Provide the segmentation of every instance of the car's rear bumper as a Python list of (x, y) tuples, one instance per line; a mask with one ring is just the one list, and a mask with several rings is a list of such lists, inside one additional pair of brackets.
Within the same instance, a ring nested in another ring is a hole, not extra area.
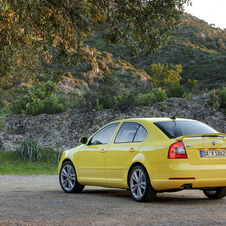
[(157, 191), (173, 189), (180, 189), (183, 185), (187, 184), (192, 185), (192, 188), (201, 188), (222, 187), (226, 187), (226, 164), (212, 165), (191, 165), (188, 163), (174, 163), (170, 164), (156, 164), (147, 166), (147, 169), (150, 176), (152, 186)]

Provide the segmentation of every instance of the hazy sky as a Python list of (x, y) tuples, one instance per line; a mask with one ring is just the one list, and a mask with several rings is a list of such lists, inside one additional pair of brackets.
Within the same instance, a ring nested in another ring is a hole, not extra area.
[(192, 6), (186, 6), (184, 11), (192, 15), (209, 23), (210, 24), (215, 24), (216, 27), (220, 27), (222, 29), (226, 28), (226, 0), (192, 0)]

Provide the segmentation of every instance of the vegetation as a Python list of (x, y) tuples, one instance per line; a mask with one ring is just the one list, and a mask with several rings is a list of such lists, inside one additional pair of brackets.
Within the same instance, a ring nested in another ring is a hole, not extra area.
[(36, 115), (42, 113), (57, 113), (61, 112), (65, 109), (64, 105), (64, 101), (61, 97), (61, 99), (55, 94), (52, 92), (56, 91), (57, 85), (51, 81), (47, 81), (46, 83), (42, 82), (37, 84), (34, 86), (27, 85), (23, 83), (19, 86), (18, 90), (19, 96), (13, 101), (11, 105), (11, 109), (12, 113), (16, 114), (20, 114), (20, 113), (24, 115), (29, 114)]
[(21, 143), (19, 148), (20, 154), (23, 159), (28, 160), (33, 162), (37, 162), (42, 156), (42, 150), (40, 146), (36, 140), (30, 140), (27, 138), (25, 138)]
[[(0, 174), (14, 174), (21, 175), (42, 174), (57, 174), (57, 166), (60, 160), (61, 154), (62, 156), (62, 151), (59, 150), (55, 151), (41, 147), (36, 140), (25, 138), (20, 145), (19, 150), (15, 151), (0, 151), (0, 160), (1, 164), (0, 169)], [(0, 144), (1, 146), (1, 139)]]
[(0, 163), (1, 161), (0, 170), (0, 174), (4, 174), (9, 175), (7, 174), (24, 175), (31, 175), (46, 174), (50, 174), (54, 175), (57, 174), (57, 170), (58, 160), (61, 155), (61, 151), (54, 151), (46, 149), (42, 149), (42, 156), (39, 160), (38, 162), (33, 162), (22, 158), (19, 150), (15, 151), (0, 151)]
[(69, 1), (65, 0), (40, 0), (36, 1), (10, 0), (0, 0), (0, 22), (1, 26), (0, 39), (0, 59), (4, 59), (0, 65), (0, 76), (2, 79), (2, 83), (13, 82), (19, 76), (28, 80), (32, 79), (33, 75), (43, 64), (40, 64), (40, 58), (44, 64), (49, 62), (59, 62), (65, 64), (77, 65), (84, 62), (91, 61), (95, 61), (95, 55), (82, 44), (93, 32), (98, 31), (103, 39), (107, 43), (123, 43), (135, 52), (141, 49), (149, 53), (153, 53), (163, 44), (168, 40), (169, 34), (169, 30), (173, 29), (180, 21), (180, 17), (183, 11), (183, 5), (191, 0), (172, 0), (144, 1), (138, 0), (134, 1), (120, 0), (122, 1), (97, 0), (81, 1), (73, 0)]
[(158, 65), (156, 64), (152, 64), (149, 68), (149, 69), (151, 72), (151, 76), (150, 80), (151, 84), (156, 86), (159, 87), (166, 88), (173, 84), (179, 84), (179, 81), (183, 78), (178, 74), (182, 72), (182, 68), (181, 65), (179, 65), (173, 66), (172, 64), (168, 66), (169, 65), (163, 65), (159, 63)]
[(85, 42), (91, 48), (95, 47), (99, 51), (107, 51), (113, 54), (114, 57), (129, 62), (137, 69), (144, 70), (150, 74), (148, 69), (152, 64), (173, 65), (182, 65), (183, 69), (180, 75), (182, 77), (181, 84), (186, 84), (188, 80), (199, 80), (198, 88), (202, 90), (206, 88), (211, 89), (220, 87), (222, 83), (225, 83), (226, 73), (226, 49), (225, 45), (226, 39), (226, 30), (222, 30), (211, 25), (206, 22), (186, 13), (184, 13), (182, 17), (180, 26), (177, 26), (175, 30), (171, 30), (171, 36), (166, 45), (160, 47), (160, 51), (147, 57), (142, 51), (137, 57), (132, 57), (125, 45), (118, 45), (120, 44), (113, 45), (104, 43), (100, 36), (97, 32)]
[(214, 108), (218, 110), (220, 110), (224, 113), (226, 113), (226, 87), (223, 87), (223, 88), (215, 90), (215, 89), (208, 93), (207, 97), (208, 99), (207, 98), (207, 103)]

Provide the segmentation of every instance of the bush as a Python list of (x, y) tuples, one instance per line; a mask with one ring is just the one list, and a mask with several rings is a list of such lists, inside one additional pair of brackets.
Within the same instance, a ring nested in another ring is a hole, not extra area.
[(226, 108), (226, 87), (223, 87), (225, 88), (214, 90), (213, 90), (207, 94), (207, 103), (211, 106), (216, 109), (218, 109), (224, 112), (225, 112)]
[(101, 70), (104, 70), (106, 67), (105, 63), (100, 60), (98, 60), (98, 65)]
[(21, 143), (19, 149), (21, 157), (25, 159), (33, 162), (37, 162), (42, 156), (42, 150), (37, 141), (35, 140), (31, 140), (27, 138), (25, 138)]
[(167, 95), (164, 90), (163, 90), (160, 88), (154, 88), (151, 93), (143, 94), (139, 94), (139, 105), (142, 106), (146, 106), (154, 103), (161, 102), (167, 99)]
[(111, 74), (107, 73), (106, 75), (105, 73), (103, 79), (105, 84), (108, 85), (113, 86), (114, 84), (114, 76)]
[(189, 101), (191, 101), (191, 99), (193, 95), (191, 92), (189, 93), (184, 93), (182, 97)]
[(111, 61), (112, 59), (113, 54), (112, 56), (112, 54), (105, 51), (102, 53), (102, 54), (106, 61)]
[[(44, 100), (44, 104), (45, 112), (49, 114), (55, 113), (59, 113), (64, 111), (65, 108), (63, 104), (64, 103), (66, 102), (66, 99), (62, 97), (61, 97), (59, 97), (55, 94), (51, 94), (49, 98), (47, 98)], [(60, 102), (60, 98), (63, 100), (61, 101)]]
[(167, 93), (169, 98), (172, 97), (182, 97), (184, 93), (188, 92), (186, 90), (182, 85), (177, 84), (175, 85), (171, 85), (169, 88)]
[(59, 164), (60, 160), (61, 157), (63, 152), (62, 151), (58, 149), (56, 150), (52, 150), (48, 148), (44, 148), (43, 150), (42, 148), (42, 155), (41, 160), (45, 162), (48, 162), (52, 164), (57, 165)]
[(27, 115), (25, 114), (37, 115), (41, 113), (58, 113), (63, 111), (64, 107), (63, 102), (64, 104), (65, 100), (61, 100), (57, 95), (53, 93), (56, 89), (57, 85), (51, 81), (49, 81), (45, 83), (41, 82), (34, 86), (30, 86), (25, 84), (20, 85), (19, 87), (19, 91), (20, 95), (13, 102), (11, 105), (11, 109), (12, 113), (16, 114), (20, 114)]
[(100, 89), (97, 93), (88, 93), (84, 95), (84, 99), (80, 102), (80, 107), (84, 110), (89, 110), (96, 109), (94, 110), (111, 109), (115, 109), (123, 111), (131, 107), (133, 107), (140, 106), (140, 107), (144, 106), (158, 102), (161, 102), (167, 99), (167, 96), (165, 92), (161, 88), (157, 88), (153, 89), (151, 93), (145, 94), (141, 94), (140, 91), (128, 90), (128, 89), (121, 91), (123, 92), (119, 95), (115, 95), (115, 91), (116, 90), (111, 87), (105, 87), (104, 89)]
[(114, 108), (116, 109), (123, 110), (121, 111), (125, 110), (130, 107), (134, 107), (139, 105), (138, 98), (139, 91), (127, 90), (123, 90), (121, 95), (115, 96), (114, 99)]
[(5, 107), (6, 107), (6, 103), (4, 102), (5, 101), (0, 99), (0, 109), (1, 109)]

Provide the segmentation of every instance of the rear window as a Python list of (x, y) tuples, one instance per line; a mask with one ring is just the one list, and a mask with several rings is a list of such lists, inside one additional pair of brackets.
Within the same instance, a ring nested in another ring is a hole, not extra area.
[(181, 136), (188, 135), (200, 134), (207, 133), (218, 133), (217, 131), (206, 125), (200, 122), (184, 121), (164, 121), (162, 122), (158, 122), (154, 123), (161, 131), (171, 139), (174, 138)]

